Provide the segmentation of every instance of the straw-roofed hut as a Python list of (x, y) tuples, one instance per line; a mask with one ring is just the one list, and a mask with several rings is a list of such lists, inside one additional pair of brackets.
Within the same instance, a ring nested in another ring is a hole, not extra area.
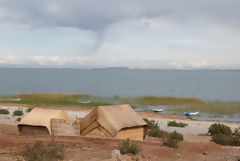
[(18, 127), (19, 133), (22, 135), (33, 135), (46, 134), (50, 134), (50, 136), (52, 131), (51, 126), (51, 119), (62, 119), (72, 123), (73, 121), (64, 111), (60, 110), (48, 109), (35, 108), (29, 113), (28, 113), (26, 117), (25, 117), (19, 122)]
[(80, 134), (84, 136), (103, 137), (109, 137), (113, 138), (124, 139), (128, 138), (134, 140), (142, 140), (145, 138), (147, 131), (147, 125), (143, 119), (128, 105), (117, 105), (113, 106), (100, 106), (91, 111), (86, 117), (81, 120), (80, 125)]

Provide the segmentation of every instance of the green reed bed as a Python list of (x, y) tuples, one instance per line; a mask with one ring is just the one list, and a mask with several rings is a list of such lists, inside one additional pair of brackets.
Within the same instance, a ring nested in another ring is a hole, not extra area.
[[(53, 94), (26, 94), (22, 95), (8, 96), (0, 97), (0, 99), (13, 98), (21, 98), (21, 101), (13, 102), (15, 101), (9, 101), (10, 103), (25, 104), (36, 106), (73, 106), (90, 107), (94, 107), (102, 105), (125, 104), (129, 104), (133, 107), (136, 107), (133, 105), (159, 105), (176, 106), (176, 108), (169, 108), (165, 110), (167, 110), (183, 112), (188, 111), (195, 111), (204, 112), (212, 114), (226, 114), (230, 115), (240, 113), (240, 102), (234, 102), (212, 101), (204, 101), (199, 99), (193, 98), (169, 97), (156, 97), (152, 96), (140, 97), (121, 97), (117, 96), (113, 97), (102, 97), (85, 95), (77, 94), (69, 94), (55, 93)], [(84, 101), (91, 101), (88, 103), (84, 103)], [(6, 101), (2, 102), (0, 100), (0, 103), (6, 103)]]
[(240, 113), (240, 102), (236, 102), (210, 101), (204, 101), (199, 99), (193, 98), (187, 98), (167, 97), (159, 97), (150, 96), (146, 97), (140, 97), (126, 98), (122, 98), (122, 103), (134, 104), (149, 105), (163, 105), (176, 106), (180, 106), (182, 107), (170, 108), (166, 110), (183, 112), (190, 111), (195, 111), (204, 112), (212, 114), (226, 114), (230, 115)]
[(183, 112), (188, 111), (195, 111), (204, 112), (212, 114), (225, 114), (229, 115), (236, 114), (240, 113), (240, 102), (225, 102), (218, 101), (214, 102), (204, 102), (200, 104), (195, 104), (191, 105), (191, 104), (184, 106), (186, 107), (178, 108), (172, 108), (168, 110), (175, 111)]
[(145, 97), (138, 97), (122, 98), (121, 102), (123, 103), (132, 104), (150, 105), (170, 105), (174, 106), (179, 105), (179, 106), (189, 104), (200, 104), (204, 103), (204, 101), (194, 98), (184, 98), (178, 97), (161, 97), (147, 96)]
[(102, 99), (101, 102), (90, 101), (92, 102), (88, 103), (79, 103), (79, 100), (86, 100), (90, 99), (91, 96), (86, 95), (74, 94), (69, 94), (56, 93), (52, 94), (25, 94), (21, 95), (9, 96), (0, 97), (1, 98), (7, 99), (8, 98), (21, 98), (21, 101), (5, 101), (1, 103), (9, 103), (24, 104), (36, 106), (78, 106), (91, 107), (95, 107), (101, 105), (107, 105), (107, 103), (104, 103)]

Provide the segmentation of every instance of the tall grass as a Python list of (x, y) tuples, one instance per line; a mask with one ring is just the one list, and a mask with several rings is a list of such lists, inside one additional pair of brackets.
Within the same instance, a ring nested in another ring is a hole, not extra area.
[(194, 98), (186, 98), (168, 97), (159, 97), (151, 96), (148, 96), (144, 97), (122, 98), (121, 102), (123, 103), (132, 104), (150, 105), (174, 105), (172, 106), (178, 105), (195, 104), (200, 104), (204, 103), (204, 101)]
[[(8, 103), (25, 104), (36, 106), (76, 106), (93, 107), (101, 105), (107, 105), (106, 103), (98, 102), (91, 102), (86, 104), (84, 103), (79, 103), (78, 100), (84, 99), (88, 99), (91, 97), (87, 95), (73, 94), (64, 94), (60, 93), (48, 94), (42, 93), (44, 94), (27, 94), (11, 96), (5, 96), (0, 98), (21, 98), (21, 101), (13, 102), (15, 101), (8, 101)], [(3, 102), (6, 103), (6, 101)]]
[[(181, 107), (166, 109), (168, 110), (184, 112), (187, 111), (196, 111), (209, 113), (214, 114), (229, 114), (229, 115), (233, 114), (240, 113), (240, 102), (234, 102), (212, 101), (205, 101), (198, 99), (194, 98), (160, 97), (149, 96), (143, 97), (121, 97), (117, 96), (113, 97), (101, 97), (85, 95), (77, 94), (64, 94), (59, 93), (55, 94), (29, 94), (10, 96), (6, 96), (0, 97), (0, 99), (13, 98), (21, 98), (21, 101), (15, 102), (13, 101), (9, 103), (26, 104), (36, 106), (75, 106), (90, 107), (94, 107), (102, 105), (123, 104), (131, 104), (133, 108), (135, 104), (144, 105), (160, 105), (177, 106), (181, 106)], [(79, 103), (78, 100), (90, 100), (90, 103)], [(6, 103), (6, 101), (3, 102)]]
[(195, 111), (204, 112), (212, 114), (226, 114), (230, 115), (240, 113), (240, 102), (225, 102), (218, 101), (214, 102), (204, 102), (200, 104), (188, 105), (182, 108), (173, 108), (168, 110), (170, 110), (183, 112), (188, 111)]
[(233, 102), (213, 101), (204, 101), (199, 99), (193, 98), (187, 98), (167, 97), (159, 97), (150, 96), (146, 97), (125, 98), (121, 99), (122, 103), (134, 104), (149, 105), (161, 105), (180, 106), (184, 106), (182, 107), (171, 108), (167, 110), (183, 112), (188, 111), (196, 111), (209, 113), (214, 114), (229, 114), (229, 115), (233, 114), (240, 113), (240, 102)]

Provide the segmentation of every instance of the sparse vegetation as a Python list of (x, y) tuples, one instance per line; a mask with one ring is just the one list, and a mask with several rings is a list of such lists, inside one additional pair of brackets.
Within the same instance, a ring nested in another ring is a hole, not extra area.
[(23, 111), (19, 110), (15, 110), (13, 114), (13, 116), (22, 116), (23, 115)]
[[(153, 121), (149, 121), (149, 120), (145, 118), (144, 120), (148, 125), (148, 135), (152, 137), (155, 137), (162, 138), (166, 141), (164, 141), (164, 145), (165, 145), (172, 148), (176, 148), (178, 143), (183, 140), (183, 135), (175, 131), (174, 132), (170, 132), (170, 133), (161, 129), (160, 128), (156, 122), (152, 120)], [(166, 139), (168, 140), (165, 140)]]
[(144, 117), (144, 121), (148, 124), (148, 130), (147, 135), (152, 137), (165, 138), (167, 137), (168, 133), (165, 131), (160, 129), (157, 123), (153, 120), (151, 120), (151, 121), (145, 118)]
[(0, 109), (0, 114), (9, 114), (9, 111), (6, 109)]
[(21, 118), (19, 117), (15, 120), (18, 122), (22, 121), (21, 120)]
[(212, 137), (211, 141), (212, 141), (218, 144), (223, 145), (240, 146), (240, 128), (234, 130), (234, 132), (232, 132), (231, 128), (225, 125), (217, 123), (215, 123), (209, 127), (209, 131), (208, 131)]
[(28, 112), (28, 113), (32, 111), (33, 108), (31, 107), (29, 108), (28, 109), (27, 107), (26, 112)]
[(177, 144), (181, 141), (183, 141), (183, 135), (175, 131), (174, 132), (168, 133), (167, 139), (168, 140), (164, 141), (163, 145), (173, 148), (177, 148)]
[(212, 136), (216, 134), (228, 135), (228, 136), (232, 134), (232, 132), (231, 128), (223, 124), (217, 123), (213, 124), (209, 127), (208, 134), (209, 132), (211, 136)]
[(50, 145), (44, 145), (42, 141), (36, 141), (35, 143), (31, 144), (27, 144), (25, 147), (25, 148), (22, 153), (22, 157), (23, 157), (25, 161), (56, 161), (63, 160), (64, 158), (64, 150), (63, 146), (57, 145), (56, 144)]
[(174, 120), (175, 121), (172, 121), (168, 122), (168, 126), (180, 127), (184, 127), (188, 126), (188, 124), (180, 122), (179, 123)]
[(128, 138), (127, 140), (120, 143), (119, 145), (120, 153), (123, 154), (129, 153), (136, 154), (140, 151), (139, 147), (137, 143), (138, 142), (130, 142), (130, 141)]

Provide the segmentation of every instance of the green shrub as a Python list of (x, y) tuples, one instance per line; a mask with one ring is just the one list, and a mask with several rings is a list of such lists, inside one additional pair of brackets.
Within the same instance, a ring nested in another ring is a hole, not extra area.
[(130, 141), (128, 138), (125, 142), (124, 140), (123, 142), (119, 144), (119, 147), (121, 154), (131, 153), (134, 154), (138, 153), (140, 150), (138, 145), (137, 142), (130, 142)]
[(32, 108), (28, 108), (27, 107), (26, 112), (28, 112), (28, 113), (32, 111), (33, 108), (31, 107)]
[(156, 122), (153, 120), (151, 120), (151, 121), (146, 118), (142, 119), (147, 123), (148, 127), (148, 129), (151, 129), (156, 127), (157, 126), (158, 126)]
[(160, 129), (157, 123), (153, 120), (151, 120), (151, 121), (145, 118), (144, 117), (144, 121), (148, 124), (148, 130), (147, 135), (152, 137), (165, 138), (166, 138), (168, 134), (167, 132)]
[(50, 145), (48, 146), (43, 144), (42, 141), (37, 141), (33, 144), (27, 144), (25, 147), (25, 148), (22, 153), (22, 157), (23, 157), (25, 161), (56, 161), (63, 160), (64, 156), (64, 150), (63, 146), (55, 145)]
[(23, 115), (23, 111), (19, 110), (15, 110), (13, 114), (15, 116), (22, 116)]
[(147, 135), (152, 137), (165, 138), (168, 136), (168, 132), (165, 131), (160, 129), (161, 128), (152, 128), (154, 129), (149, 129)]
[(177, 144), (181, 141), (183, 140), (183, 135), (175, 131), (170, 133), (169, 133), (167, 137), (167, 139), (168, 140), (164, 141), (163, 145), (173, 148), (177, 148)]
[(231, 128), (223, 124), (217, 123), (212, 124), (209, 128), (208, 133), (210, 133), (211, 137), (212, 136), (216, 134), (231, 135), (232, 133), (232, 132)]
[(240, 128), (236, 128), (233, 133), (232, 135), (235, 136), (240, 137)]
[(168, 122), (168, 126), (180, 127), (184, 127), (188, 126), (188, 124), (180, 122), (178, 123), (174, 120), (175, 121)]
[(21, 120), (21, 118), (19, 117), (15, 120), (18, 122), (22, 121)]
[(218, 144), (222, 145), (239, 146), (240, 146), (240, 128), (234, 130), (234, 132), (232, 132), (231, 128), (225, 125), (221, 124), (217, 123), (219, 124), (214, 123), (216, 124), (211, 125), (210, 129), (209, 127), (209, 132), (211, 135), (212, 136), (211, 141), (212, 141)]
[(0, 109), (0, 114), (9, 114), (9, 111), (6, 109)]
[(240, 137), (228, 135), (220, 134), (215, 134), (214, 136), (213, 134), (211, 141), (212, 141), (218, 144), (223, 145), (238, 146), (240, 146)]

